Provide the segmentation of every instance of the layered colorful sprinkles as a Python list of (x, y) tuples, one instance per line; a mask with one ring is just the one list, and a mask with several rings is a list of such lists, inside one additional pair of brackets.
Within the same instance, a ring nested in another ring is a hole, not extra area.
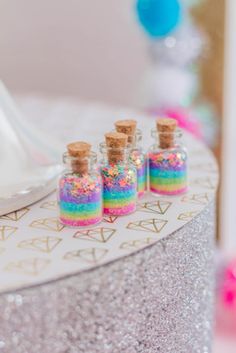
[(102, 167), (101, 171), (103, 182), (103, 194), (104, 210), (104, 214), (113, 215), (117, 216), (130, 214), (136, 210), (137, 190), (137, 179), (136, 172), (135, 168), (131, 168), (130, 166), (120, 165), (108, 165)]
[(130, 155), (130, 159), (132, 163), (135, 167), (137, 171), (137, 183), (138, 197), (142, 197), (147, 189), (147, 163), (145, 155), (138, 149), (136, 149), (132, 151)]
[(91, 225), (99, 223), (102, 219), (102, 178), (98, 175), (88, 175), (78, 176), (75, 174), (70, 174), (62, 177), (59, 182), (59, 191), (58, 198), (59, 210), (60, 214), (59, 216), (60, 220), (64, 225), (73, 226), (78, 226), (82, 227)]
[(153, 152), (149, 152), (149, 168), (150, 186), (150, 190), (154, 193), (166, 195), (176, 195), (187, 191), (187, 155), (184, 149), (177, 148), (173, 148), (161, 151)]

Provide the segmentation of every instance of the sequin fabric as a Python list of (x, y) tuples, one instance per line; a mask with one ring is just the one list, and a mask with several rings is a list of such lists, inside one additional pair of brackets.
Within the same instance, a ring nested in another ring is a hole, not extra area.
[(211, 202), (199, 215), (180, 229), (146, 248), (130, 255), (107, 264), (63, 279), (0, 296), (0, 352), (9, 353), (173, 353), (211, 353), (213, 290), (213, 265), (215, 222), (215, 211), (214, 202)]

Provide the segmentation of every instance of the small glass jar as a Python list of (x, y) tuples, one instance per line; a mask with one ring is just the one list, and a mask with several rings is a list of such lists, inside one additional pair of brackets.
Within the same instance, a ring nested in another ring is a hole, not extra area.
[(102, 219), (102, 179), (100, 174), (96, 167), (97, 157), (96, 153), (90, 152), (88, 157), (80, 158), (70, 156), (67, 151), (63, 155), (63, 161), (65, 169), (59, 179), (58, 194), (59, 220), (62, 224), (73, 227), (83, 227), (98, 224)]
[(151, 132), (151, 136), (155, 139), (155, 143), (150, 148), (148, 154), (149, 173), (150, 191), (155, 194), (168, 195), (177, 195), (183, 193), (187, 191), (187, 153), (186, 149), (182, 144), (182, 134), (181, 130), (177, 129), (173, 134), (173, 143), (171, 147), (167, 148), (160, 148), (160, 140), (167, 140), (170, 134), (170, 133), (161, 132), (157, 132), (154, 128)]
[(131, 162), (135, 167), (137, 171), (137, 185), (138, 197), (142, 197), (147, 189), (147, 164), (146, 155), (143, 150), (141, 145), (142, 139), (142, 132), (138, 129), (137, 128), (135, 136), (131, 145), (130, 160)]
[[(100, 150), (102, 154), (101, 167), (101, 172), (103, 183), (103, 202), (104, 206), (103, 210), (104, 214), (109, 215), (120, 216), (127, 215), (134, 212), (136, 210), (137, 196), (137, 174), (136, 169), (130, 161), (129, 157), (130, 155), (130, 148), (108, 148), (105, 143), (100, 143)], [(111, 155), (115, 156), (115, 162), (111, 162)]]

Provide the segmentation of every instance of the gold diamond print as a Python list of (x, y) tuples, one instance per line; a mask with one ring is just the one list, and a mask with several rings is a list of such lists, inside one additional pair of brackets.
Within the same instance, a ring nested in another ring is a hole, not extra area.
[(207, 189), (214, 190), (215, 188), (215, 183), (213, 183), (213, 181), (208, 177), (204, 177), (202, 178), (198, 178), (194, 180), (193, 180), (191, 184), (193, 185), (197, 185)]
[(204, 153), (205, 153), (205, 149), (199, 148), (194, 150), (189, 151), (191, 156), (198, 156)]
[(45, 203), (41, 204), (40, 208), (42, 208), (50, 210), (56, 210), (57, 208), (57, 201), (46, 201), (48, 202), (43, 202)]
[(199, 170), (204, 172), (213, 173), (217, 173), (217, 169), (215, 164), (210, 163), (206, 163), (204, 164), (200, 163), (198, 164), (192, 164), (191, 167), (192, 170)]
[(137, 249), (141, 248), (146, 245), (150, 244), (156, 241), (155, 239), (148, 237), (147, 238), (125, 242), (123, 242), (120, 246), (121, 249)]
[(6, 226), (0, 226), (0, 241), (4, 241), (9, 237), (16, 232), (17, 228), (18, 227)]
[(31, 227), (40, 229), (56, 231), (56, 232), (60, 232), (64, 227), (64, 225), (63, 225), (59, 222), (57, 218), (44, 218), (46, 219), (41, 219), (33, 221), (30, 225)]
[(168, 201), (157, 200), (157, 201), (150, 202), (146, 202), (138, 205), (138, 209), (136, 210), (149, 213), (152, 213), (164, 215), (167, 211), (171, 205), (172, 203)]
[(118, 216), (104, 216), (103, 219), (104, 222), (109, 223), (115, 223), (116, 219), (117, 221)]
[(47, 253), (51, 253), (55, 248), (62, 240), (61, 238), (47, 236), (45, 237), (36, 238), (32, 239), (29, 239), (22, 241), (18, 244), (18, 247), (24, 249), (37, 251)]
[(31, 259), (26, 259), (9, 263), (5, 268), (6, 271), (19, 273), (28, 275), (35, 276), (39, 275), (48, 265), (51, 261), (47, 259), (37, 258), (29, 258)]
[(20, 220), (27, 212), (28, 214), (29, 208), (22, 208), (22, 209), (10, 213), (0, 217), (1, 220), (5, 220), (16, 221)]
[(168, 222), (167, 220), (155, 219), (150, 219), (146, 220), (143, 220), (135, 222), (132, 222), (127, 225), (127, 228), (131, 230), (144, 231), (155, 233), (160, 233), (163, 228)]
[(183, 202), (197, 204), (205, 205), (209, 202), (209, 198), (207, 193), (203, 193), (205, 194), (197, 194), (187, 195), (183, 197), (181, 201)]
[(189, 211), (191, 212), (186, 212), (179, 214), (178, 218), (176, 219), (183, 221), (189, 221), (193, 219), (199, 212), (197, 211)]
[(88, 249), (83, 249), (75, 251), (72, 251), (65, 254), (64, 259), (68, 260), (81, 261), (81, 260), (92, 264), (95, 264), (101, 260), (106, 255), (108, 251), (107, 249), (93, 248), (86, 248)]
[(73, 237), (79, 239), (93, 241), (103, 243), (109, 242), (107, 241), (115, 234), (116, 230), (114, 229), (102, 227), (98, 228), (96, 228), (85, 230), (77, 231), (74, 235)]

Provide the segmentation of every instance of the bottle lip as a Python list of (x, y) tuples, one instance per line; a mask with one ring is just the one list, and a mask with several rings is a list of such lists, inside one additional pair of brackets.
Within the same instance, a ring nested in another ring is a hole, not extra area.
[(107, 153), (107, 152), (112, 150), (113, 151), (118, 151), (116, 152), (121, 151), (130, 152), (132, 148), (132, 144), (129, 144), (125, 147), (108, 147), (105, 142), (101, 142), (99, 145), (100, 149), (100, 152), (103, 153)]
[[(134, 136), (134, 140), (132, 144), (130, 143), (128, 143), (128, 146), (133, 147), (129, 145), (133, 145), (138, 142), (142, 141), (142, 131), (140, 129), (136, 129), (135, 134), (133, 135), (127, 135), (129, 140), (130, 136), (132, 139)], [(114, 128), (112, 131), (113, 132), (117, 132)]]
[[(142, 131), (140, 129), (136, 129), (135, 132), (135, 134), (133, 135), (129, 135), (127, 134), (128, 137), (139, 136), (143, 137), (142, 136)], [(113, 132), (117, 132), (114, 128), (112, 131)]]
[(181, 138), (183, 135), (183, 130), (179, 128), (177, 128), (174, 132), (170, 133), (172, 132), (161, 132), (156, 129), (156, 128), (152, 128), (154, 129), (151, 129), (151, 136), (156, 139), (161, 135), (162, 136), (170, 136), (168, 135), (173, 134), (173, 137), (176, 139)]
[(63, 161), (64, 163), (76, 161), (79, 159), (82, 160), (87, 160), (93, 163), (96, 163), (97, 161), (97, 155), (94, 151), (90, 151), (88, 155), (84, 157), (74, 157), (70, 155), (69, 155), (68, 151), (67, 151), (63, 153)]

